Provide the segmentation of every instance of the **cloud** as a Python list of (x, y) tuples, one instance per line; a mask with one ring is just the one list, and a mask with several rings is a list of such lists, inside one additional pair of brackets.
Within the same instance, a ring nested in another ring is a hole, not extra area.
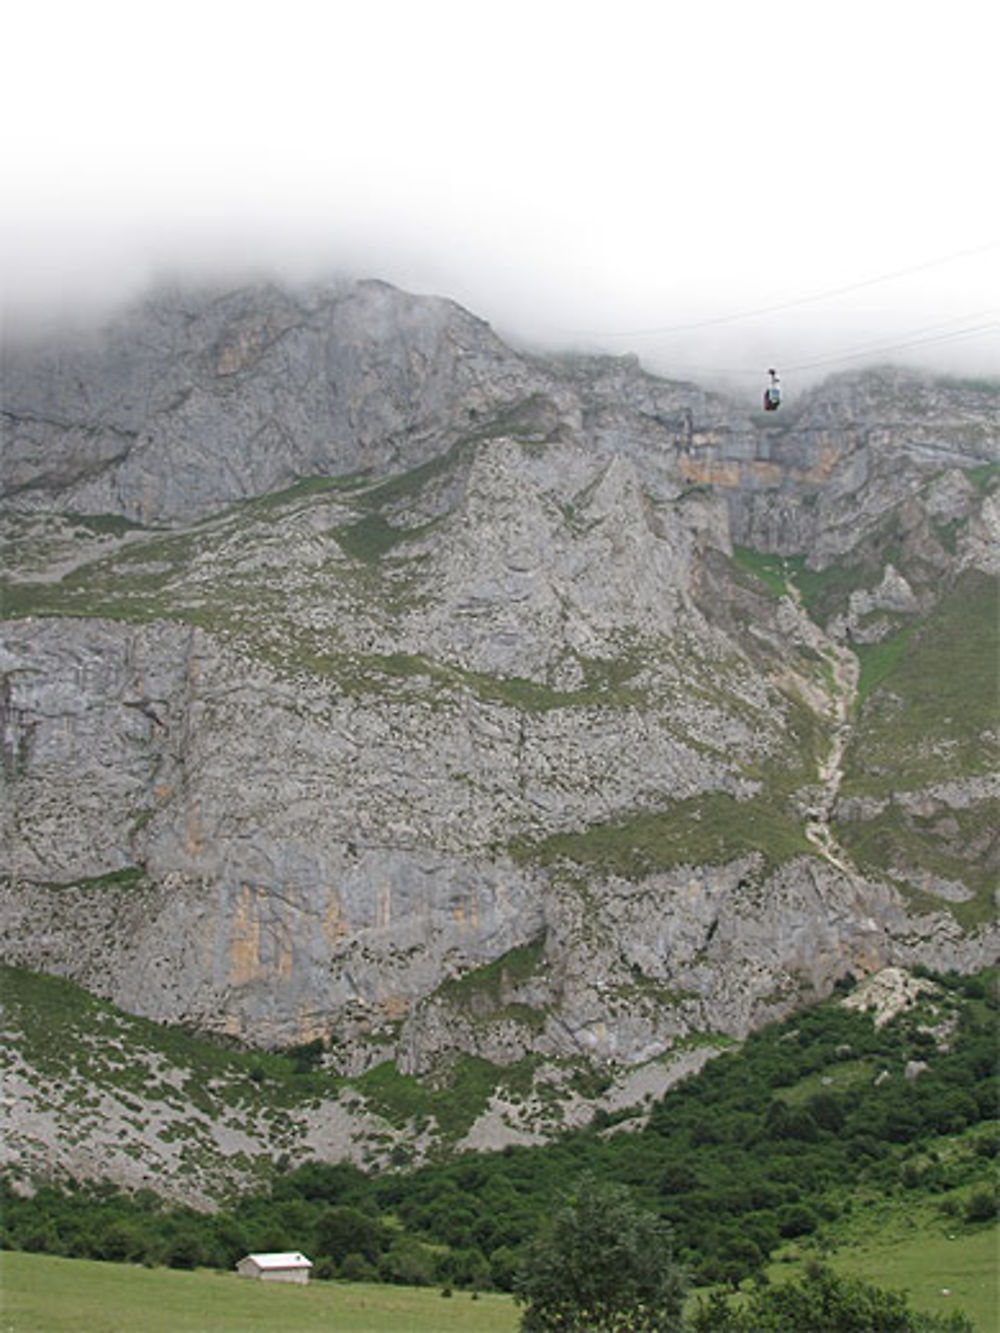
[[(221, 1), (152, 10), (97, 0), (22, 8), (8, 23), (9, 61), (0, 112), (19, 132), (6, 138), (2, 168), (6, 197), (0, 232), (0, 273), (8, 324), (41, 314), (107, 307), (163, 273), (224, 279), (267, 270), (296, 280), (344, 271), (454, 296), (518, 340), (636, 352), (655, 369), (756, 375), (758, 363), (802, 364), (869, 345), (907, 341), (912, 330), (1000, 305), (1000, 252), (994, 250), (832, 299), (677, 334), (628, 336), (630, 331), (704, 321), (783, 303), (981, 245), (1000, 201), (990, 162), (992, 20), (981, 7), (957, 0), (945, 24), (897, 4), (806, 7), (781, 0), (762, 11), (720, 1), (687, 7), (626, 1), (596, 15), (561, 0), (474, 7), (445, 0), (348, 6), (288, 1), (277, 12)], [(908, 355), (983, 369), (1000, 362), (996, 336), (988, 333), (900, 349)]]

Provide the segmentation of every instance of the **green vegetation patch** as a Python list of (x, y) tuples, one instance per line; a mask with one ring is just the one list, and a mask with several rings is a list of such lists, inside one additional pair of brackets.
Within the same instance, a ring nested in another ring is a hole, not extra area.
[(963, 517), (945, 521), (933, 521), (933, 527), (937, 538), (943, 549), (952, 555), (956, 554), (958, 547), (958, 537), (967, 525), (968, 519)]
[(0, 614), (6, 619), (17, 619), (32, 615), (65, 614), (64, 608), (65, 600), (59, 585), (46, 582), (16, 582), (0, 579)]
[(639, 813), (623, 819), (595, 825), (578, 832), (552, 835), (540, 841), (517, 840), (509, 847), (513, 857), (523, 863), (546, 865), (564, 859), (606, 875), (616, 875), (633, 881), (681, 865), (725, 864), (754, 852), (762, 858), (765, 873), (799, 855), (811, 853), (813, 849), (805, 837), (803, 826), (766, 796), (740, 801), (725, 793), (712, 793), (674, 803), (662, 811)]
[[(242, 1106), (256, 1114), (279, 1105), (301, 1105), (317, 1095), (338, 1095), (343, 1081), (330, 1074), (303, 1073), (293, 1054), (250, 1051), (123, 1012), (66, 979), (0, 964), (0, 992), (11, 1023), (20, 1032), (19, 1046), (27, 1063), (45, 1075), (59, 1078), (78, 1077), (94, 1088), (108, 1087), (144, 1096), (168, 1096), (166, 1085), (150, 1081), (149, 1062), (155, 1055), (178, 1072), (186, 1099), (214, 1117), (223, 1116), (227, 1106)], [(114, 876), (91, 882), (106, 885)], [(113, 887), (132, 887), (119, 881)]]
[(818, 756), (826, 751), (829, 741), (823, 721), (797, 694), (788, 691), (784, 694), (785, 727), (780, 746), (770, 753), (762, 762), (742, 765), (742, 774), (763, 784), (765, 792), (756, 799), (766, 808), (771, 808), (776, 816), (786, 809), (788, 801), (802, 786), (816, 781), (818, 774)]
[(989, 463), (966, 469), (965, 474), (976, 489), (984, 496), (992, 493), (1000, 483), (1000, 463)]
[(10, 579), (0, 584), (0, 597), (5, 615), (13, 618), (28, 615), (55, 615), (86, 616), (138, 622), (161, 618), (178, 618), (175, 603), (179, 600), (169, 586), (188, 569), (194, 557), (210, 548), (212, 536), (187, 530), (164, 535), (157, 533), (76, 567), (58, 581), (33, 582)]
[(878, 581), (887, 561), (898, 561), (900, 548), (895, 529), (888, 530), (875, 540), (876, 554), (857, 563), (832, 565), (822, 570), (807, 569), (805, 556), (800, 554), (790, 555), (765, 554), (743, 546), (733, 546), (733, 560), (737, 567), (758, 579), (775, 599), (786, 595), (790, 583), (798, 590), (803, 605), (810, 616), (818, 624), (823, 625), (836, 613), (845, 609), (851, 593)]
[(541, 935), (527, 944), (518, 945), (487, 964), (441, 983), (437, 991), (444, 999), (464, 1006), (474, 1000), (487, 1001), (493, 1010), (504, 1004), (504, 993), (531, 979), (539, 969), (545, 953), (545, 935)]
[(121, 536), (129, 532), (143, 530), (144, 525), (120, 515), (108, 513), (94, 514), (86, 514), (70, 511), (65, 514), (65, 518), (75, 526), (95, 534)]
[(997, 664), (1000, 652), (997, 579), (975, 571), (967, 571), (924, 621), (911, 630), (861, 653), (864, 674), (863, 702), (845, 758), (844, 795), (892, 795), (903, 775), (910, 790), (949, 779), (968, 777), (992, 771), (996, 760), (995, 748), (983, 740), (998, 726)]
[(466, 690), (482, 702), (502, 704), (526, 712), (542, 712), (562, 708), (637, 705), (645, 700), (645, 692), (629, 684), (642, 665), (635, 659), (580, 659), (585, 682), (578, 689), (564, 690), (528, 678), (503, 676), (469, 670), (451, 663), (437, 661), (422, 654), (400, 652), (387, 654), (349, 654), (301, 650), (296, 659), (305, 670), (333, 679), (347, 694), (380, 693), (388, 682), (418, 681), (424, 695), (429, 683), (438, 695)]
[(854, 565), (833, 565), (821, 570), (808, 570), (802, 557), (795, 557), (796, 566), (794, 580), (800, 592), (804, 606), (813, 620), (820, 625), (825, 625), (833, 615), (846, 609), (851, 593), (859, 589), (869, 587), (880, 579), (886, 563), (898, 561), (898, 546), (883, 547), (877, 559)]
[(331, 493), (356, 491), (368, 484), (370, 477), (369, 470), (332, 476), (317, 474), (302, 477), (284, 489), (240, 502), (237, 507), (239, 511), (265, 513), (269, 510), (302, 500)]
[(500, 1089), (525, 1095), (530, 1089), (537, 1060), (530, 1056), (511, 1066), (499, 1066), (478, 1057), (463, 1055), (439, 1078), (437, 1086), (399, 1072), (394, 1062), (388, 1061), (378, 1065), (353, 1082), (372, 1110), (397, 1127), (429, 1127), (433, 1123), (446, 1141), (453, 1142), (464, 1135), (486, 1108), (495, 1090)]
[[(946, 809), (938, 814), (925, 817), (909, 814), (898, 804), (891, 804), (871, 820), (838, 822), (837, 837), (859, 867), (893, 875), (914, 906), (923, 911), (948, 911), (967, 929), (991, 920), (995, 912), (994, 893), (1000, 868), (1000, 801), (984, 800), (964, 809)], [(919, 887), (934, 877), (966, 886), (971, 895), (966, 901), (952, 902)]]
[(376, 510), (416, 496), (432, 481), (447, 473), (469, 450), (469, 444), (464, 442), (453, 446), (446, 452), (412, 468), (393, 475), (367, 488), (356, 496), (356, 503), (365, 509)]
[[(879, 583), (889, 563), (900, 569), (904, 564), (904, 535), (898, 511), (892, 511), (868, 534), (846, 563), (836, 563), (819, 570), (807, 568), (805, 555), (768, 555), (743, 547), (734, 547), (733, 559), (738, 568), (754, 576), (765, 585), (773, 596), (782, 596), (790, 583), (794, 585), (808, 614), (820, 626), (826, 625), (832, 617), (845, 611), (851, 594), (858, 590), (872, 587)], [(941, 535), (944, 542), (956, 540), (956, 533), (948, 530)]]
[(334, 534), (344, 553), (353, 558), (365, 562), (375, 561), (413, 534), (408, 530), (393, 527), (378, 513), (366, 515), (355, 523), (337, 528)]
[(77, 880), (70, 887), (89, 889), (133, 889), (141, 886), (146, 883), (146, 874), (143, 868), (138, 866), (128, 866), (104, 874), (100, 876)]
[(773, 596), (778, 599), (786, 595), (789, 578), (796, 561), (800, 567), (803, 558), (761, 553), (741, 545), (733, 545), (733, 560), (739, 568), (747, 571), (763, 582)]
[(911, 626), (880, 642), (856, 645), (854, 650), (860, 664), (855, 708), (859, 709), (873, 692), (899, 665), (913, 630)]
[(633, 657), (618, 659), (579, 658), (585, 682), (579, 688), (571, 690), (557, 689), (545, 683), (518, 677), (504, 677), (463, 670), (459, 675), (482, 701), (506, 704), (525, 711), (545, 711), (558, 708), (598, 705), (617, 706), (637, 706), (646, 701), (645, 692), (629, 684), (640, 671), (640, 663)]
[(813, 1098), (846, 1095), (862, 1096), (873, 1083), (881, 1070), (876, 1058), (855, 1059), (846, 1054), (842, 1059), (824, 1064), (821, 1071), (807, 1074), (791, 1086), (781, 1088), (781, 1099), (788, 1106), (793, 1108), (813, 1106)]

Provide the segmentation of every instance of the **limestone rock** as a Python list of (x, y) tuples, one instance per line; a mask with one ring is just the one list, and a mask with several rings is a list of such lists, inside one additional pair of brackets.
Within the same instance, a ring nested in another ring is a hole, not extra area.
[(841, 1001), (843, 1006), (863, 1012), (874, 1011), (875, 1027), (882, 1027), (901, 1012), (913, 1008), (924, 995), (936, 995), (939, 989), (934, 983), (924, 978), (912, 976), (899, 967), (887, 967), (869, 978)]
[[(453, 304), (366, 282), (315, 291), (161, 292), (96, 333), (4, 352), (3, 854), (0, 931), (7, 960), (68, 976), (135, 1013), (272, 1046), (324, 1038), (330, 1063), (351, 1075), (388, 1056), (424, 1075), (472, 1052), (501, 1066), (523, 1058), (607, 1064), (623, 1099), (661, 1082), (699, 1033), (738, 1037), (855, 974), (896, 966), (978, 967), (997, 957), (994, 923), (963, 927), (949, 907), (975, 897), (958, 868), (924, 883), (924, 865), (855, 866), (833, 839), (832, 823), (930, 819), (949, 848), (996, 794), (982, 771), (897, 779), (893, 796), (840, 792), (858, 688), (857, 645), (928, 612), (963, 571), (996, 569), (995, 393), (889, 370), (835, 378), (768, 423), (722, 395), (647, 375), (634, 358), (538, 358), (507, 348), (485, 324)], [(501, 1098), (476, 1134), (533, 1133)], [(828, 600), (814, 615), (791, 589), (793, 568)], [(325, 1122), (314, 1127), (317, 1144), (337, 1137)]]

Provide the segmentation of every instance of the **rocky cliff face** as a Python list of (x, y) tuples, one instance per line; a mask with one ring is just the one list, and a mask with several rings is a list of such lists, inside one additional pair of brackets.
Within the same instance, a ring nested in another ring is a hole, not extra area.
[(459, 307), (365, 283), (303, 296), (270, 289), (151, 299), (100, 335), (8, 351), (5, 362), (3, 722), (5, 883), (0, 923), (7, 960), (70, 977), (135, 1013), (272, 1046), (323, 1038), (330, 1062), (352, 1075), (390, 1056), (407, 1072), (439, 1071), (464, 1052), (504, 1065), (520, 1059), (607, 1061), (623, 1072), (660, 1068), (720, 1034), (737, 1036), (854, 973), (897, 962), (969, 969), (994, 957), (997, 516), (997, 385), (936, 382), (889, 370), (834, 380), (767, 422), (717, 394), (648, 377), (632, 359), (549, 362), (519, 355)]

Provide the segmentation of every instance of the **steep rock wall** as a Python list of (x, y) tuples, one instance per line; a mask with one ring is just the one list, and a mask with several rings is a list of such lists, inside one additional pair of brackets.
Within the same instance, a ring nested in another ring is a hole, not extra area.
[[(5, 781), (3, 942), (9, 960), (69, 975), (136, 1012), (272, 1045), (328, 1037), (343, 1068), (356, 1071), (391, 1050), (413, 1071), (468, 1050), (504, 1062), (529, 1052), (642, 1064), (698, 1031), (740, 1035), (854, 971), (898, 961), (971, 968), (996, 953), (995, 933), (981, 913), (960, 923), (949, 906), (983, 898), (982, 886), (927, 892), (926, 866), (859, 867), (829, 840), (830, 819), (879, 818), (885, 809), (837, 794), (852, 712), (832, 662), (929, 615), (963, 572), (995, 573), (996, 496), (983, 482), (996, 453), (995, 394), (891, 373), (831, 382), (775, 427), (696, 387), (654, 380), (633, 359), (550, 362), (518, 355), (459, 307), (364, 284), (310, 296), (264, 291), (152, 301), (90, 343), (8, 353), (4, 477), (9, 568), (2, 659)], [(844, 560), (806, 634), (803, 608), (731, 560), (734, 540), (820, 570)], [(951, 809), (985, 811), (980, 775), (956, 766)], [(489, 969), (513, 950), (532, 948), (536, 966), (495, 990)], [(105, 516), (173, 526), (126, 530)], [(919, 807), (924, 779), (902, 788)], [(820, 816), (828, 838), (806, 836)]]

